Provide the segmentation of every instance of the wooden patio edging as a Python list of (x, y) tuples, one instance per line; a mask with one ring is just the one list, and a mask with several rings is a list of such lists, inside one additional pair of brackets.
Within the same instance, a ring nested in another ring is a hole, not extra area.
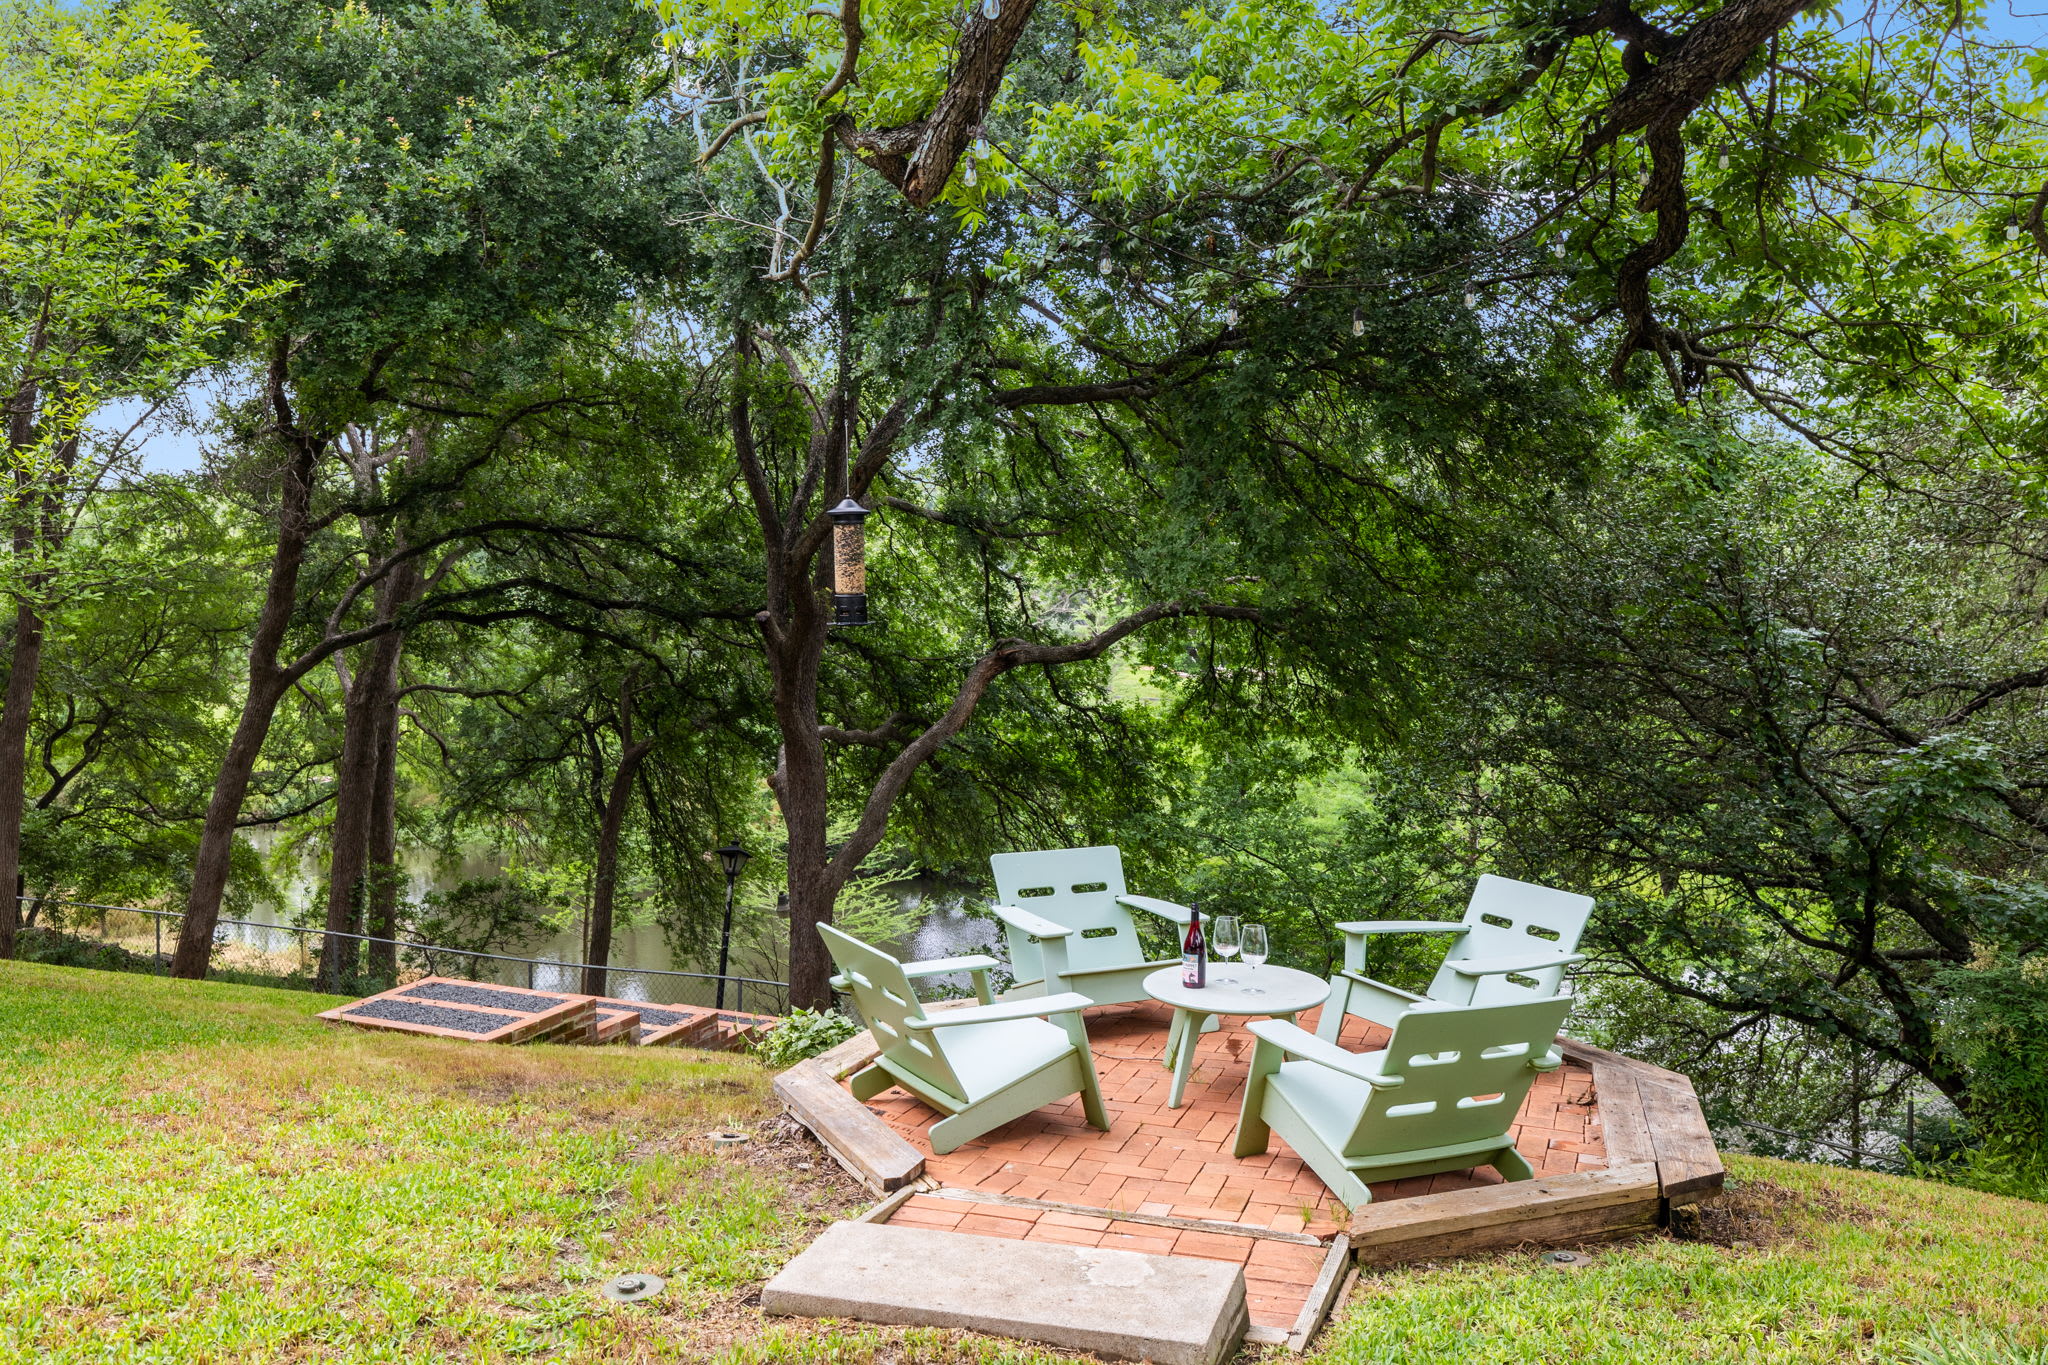
[(1629, 1238), (1668, 1222), (1670, 1208), (1707, 1199), (1721, 1190), (1726, 1172), (1689, 1079), (1684, 1075), (1559, 1035), (1558, 1044), (1565, 1057), (1591, 1069), (1608, 1163), (1606, 1169), (1371, 1204), (1354, 1212), (1348, 1230), (1361, 1265), (1381, 1267), (1529, 1245), (1575, 1245)]
[[(1564, 1057), (1590, 1068), (1599, 1108), (1608, 1168), (1375, 1203), (1354, 1211), (1347, 1229), (1332, 1239), (1326, 1265), (1291, 1333), (1253, 1327), (1248, 1339), (1304, 1351), (1349, 1282), (1340, 1273), (1349, 1267), (1380, 1268), (1518, 1247), (1581, 1246), (1638, 1236), (1666, 1223), (1672, 1208), (1710, 1198), (1723, 1187), (1724, 1168), (1689, 1078), (1678, 1073), (1558, 1035)], [(785, 1106), (851, 1174), (878, 1195), (907, 1197), (917, 1187), (950, 1197), (1019, 1203), (1083, 1215), (1134, 1221), (1195, 1225), (1190, 1221), (931, 1185), (924, 1177), (925, 1156), (847, 1092), (840, 1082), (873, 1060), (880, 1050), (865, 1030), (832, 1049), (776, 1075), (773, 1088)], [(1317, 1239), (1252, 1226), (1216, 1223), (1202, 1226), (1239, 1235), (1306, 1241)], [(975, 1000), (935, 1003), (927, 1009), (970, 1007)]]

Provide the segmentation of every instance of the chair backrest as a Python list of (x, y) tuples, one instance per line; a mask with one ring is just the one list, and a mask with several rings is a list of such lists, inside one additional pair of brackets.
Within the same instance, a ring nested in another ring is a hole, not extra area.
[[(1466, 931), (1455, 940), (1448, 955), (1452, 958), (1481, 958), (1575, 951), (1595, 901), (1590, 897), (1484, 873), (1479, 878), (1465, 916)], [(1556, 996), (1562, 988), (1563, 966), (1533, 972), (1483, 977), (1466, 997), (1470, 979), (1440, 968), (1427, 993), (1432, 1000), (1462, 1004), (1496, 1004)]]
[[(1114, 845), (993, 855), (990, 861), (999, 904), (1015, 906), (1076, 931), (1066, 939), (1068, 971), (1139, 965), (1146, 960), (1131, 913), (1114, 899), (1127, 891), (1119, 849)], [(1036, 939), (1006, 926), (1006, 937), (1013, 970), (1020, 981), (1037, 980), (1045, 974)]]
[(831, 926), (820, 924), (817, 929), (884, 1058), (936, 1088), (965, 1101), (967, 1090), (947, 1059), (935, 1031), (913, 1031), (907, 1021), (926, 1017), (913, 985), (897, 959)]
[(1404, 1084), (1390, 1089), (1373, 1088), (1344, 1153), (1350, 1157), (1381, 1156), (1506, 1135), (1538, 1073), (1528, 1063), (1548, 1054), (1569, 1010), (1570, 998), (1553, 997), (1510, 1004), (1443, 1007), (1429, 1004), (1402, 1014), (1396, 1023), (1386, 1052), (1384, 1071), (1404, 1077)]

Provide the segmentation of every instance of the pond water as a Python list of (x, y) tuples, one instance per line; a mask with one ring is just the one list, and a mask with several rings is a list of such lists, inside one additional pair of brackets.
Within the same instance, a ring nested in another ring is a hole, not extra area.
[[(887, 886), (915, 921), (907, 936), (877, 944), (906, 962), (988, 952), (1002, 958), (999, 926), (966, 910), (962, 888), (932, 878), (916, 878)], [(610, 957), (610, 992), (619, 997), (657, 1003), (711, 1005), (716, 996), (714, 981), (660, 973), (715, 974), (717, 963), (686, 960), (673, 953), (659, 925), (635, 924), (615, 929)], [(579, 923), (516, 954), (538, 962), (477, 962), (454, 954), (428, 959), (425, 965), (442, 974), (467, 975), (541, 989), (574, 989), (579, 975), (570, 967), (584, 959), (583, 929)], [(222, 927), (229, 944), (245, 953), (273, 959), (300, 956), (302, 937), (284, 928), (303, 918), (294, 908), (317, 904), (326, 887), (317, 862), (310, 856), (284, 884), (285, 897), (242, 914), (244, 924)], [(466, 857), (452, 870), (427, 850), (406, 850), (400, 857), (408, 881), (403, 894), (414, 901), (467, 879), (490, 876), (503, 871), (502, 859), (484, 853)], [(774, 918), (757, 929), (758, 939), (749, 943), (736, 933), (730, 969), (733, 975), (780, 979), (786, 952), (786, 921)], [(783, 1008), (780, 990), (734, 981), (727, 986), (726, 1007), (771, 1012)], [(932, 978), (932, 984), (966, 990), (970, 984), (964, 972), (958, 979)], [(252, 841), (267, 854), (270, 831), (258, 831)]]

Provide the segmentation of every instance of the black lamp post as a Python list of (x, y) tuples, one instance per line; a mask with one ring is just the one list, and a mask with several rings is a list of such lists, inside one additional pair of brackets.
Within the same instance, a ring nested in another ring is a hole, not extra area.
[(727, 882), (715, 1008), (723, 1011), (727, 973), (728, 969), (735, 883), (751, 854), (735, 842), (712, 850), (722, 864)]
[(836, 627), (868, 625), (865, 566), (864, 521), (870, 512), (849, 496), (827, 512), (833, 526), (834, 569), (832, 625)]

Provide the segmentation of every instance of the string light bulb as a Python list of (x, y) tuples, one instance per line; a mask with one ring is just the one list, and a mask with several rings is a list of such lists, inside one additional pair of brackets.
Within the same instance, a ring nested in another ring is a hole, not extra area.
[(1464, 306), (1469, 309), (1477, 307), (1478, 297), (1475, 292), (1467, 291), (1463, 297)]
[(1103, 277), (1107, 277), (1112, 273), (1113, 263), (1109, 252), (1105, 249), (1098, 262), (1098, 274)]
[(1561, 240), (1553, 241), (1551, 249), (1554, 256), (1561, 259), (1565, 256), (1567, 251), (1566, 244)]
[(1236, 327), (1239, 320), (1239, 310), (1236, 297), (1232, 296), (1227, 302), (1224, 314), (1224, 320), (1227, 327)]
[(983, 0), (980, 11), (985, 20), (994, 21), (999, 17), (1002, 9), (1001, 0)]
[(1731, 168), (1731, 154), (1725, 149), (1720, 152), (1718, 160), (1719, 169), (1725, 171)]
[(1353, 314), (1351, 332), (1354, 337), (1363, 337), (1365, 328), (1361, 309), (1355, 309)]
[(2019, 225), (2013, 224), (2006, 227), (2005, 232), (2005, 236), (2008, 241), (2017, 241), (2021, 234), (2021, 229)]

